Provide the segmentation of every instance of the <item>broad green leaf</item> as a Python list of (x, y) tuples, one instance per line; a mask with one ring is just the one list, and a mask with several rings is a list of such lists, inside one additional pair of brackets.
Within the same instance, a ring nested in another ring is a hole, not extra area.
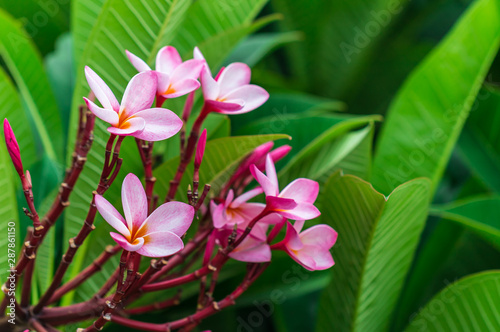
[(241, 62), (245, 63), (251, 67), (255, 65), (267, 55), (276, 49), (284, 45), (303, 39), (303, 35), (299, 32), (284, 32), (280, 33), (261, 33), (250, 36), (239, 44), (224, 62), (226, 66), (233, 62)]
[[(367, 116), (345, 120), (335, 125), (330, 129), (324, 132), (300, 150), (280, 172), (280, 180), (287, 183), (298, 177), (304, 177), (321, 181), (319, 182), (324, 183), (337, 167), (338, 168), (341, 161), (363, 143), (366, 139), (369, 143), (364, 145), (364, 154), (359, 158), (355, 158), (345, 163), (344, 166), (350, 165), (344, 172), (349, 174), (351, 169), (356, 170), (357, 174), (367, 177), (371, 161), (371, 142), (373, 135), (373, 121), (381, 120), (379, 116)], [(354, 130), (365, 125), (365, 128), (355, 131)]]
[(390, 24), (395, 21), (406, 5), (406, 0), (401, 1), (381, 0), (371, 1), (363, 0), (345, 1), (297, 0), (293, 1), (281, 0), (273, 0), (272, 4), (276, 11), (282, 13), (285, 17), (283, 24), (283, 31), (302, 31), (305, 35), (305, 42), (289, 45), (288, 49), (292, 62), (292, 68), (297, 76), (306, 83), (307, 88), (322, 95), (338, 98), (349, 88), (349, 84), (353, 83), (376, 48)]
[[(0, 188), (2, 188), (0, 195), (0, 209), (1, 231), (3, 235), (0, 239), (0, 252), (4, 253), (0, 257), (0, 264), (1, 268), (0, 275), (1, 280), (5, 280), (8, 274), (7, 270), (15, 268), (15, 263), (22, 246), (22, 240), (19, 233), (20, 231), (15, 190), (15, 181), (18, 180), (12, 171), (11, 160), (6, 148), (4, 139), (0, 139)], [(14, 248), (9, 248), (9, 238), (13, 238), (15, 246)], [(9, 258), (15, 258), (9, 262), (8, 253), (15, 254)], [(15, 222), (15, 227), (9, 226), (9, 222)], [(10, 253), (9, 249), (14, 250)], [(1, 131), (3, 137), (3, 128)]]
[[(269, 99), (260, 107), (253, 111), (233, 117), (232, 132), (240, 135), (247, 133), (251, 133), (251, 127), (253, 124), (264, 123), (271, 121), (273, 130), (280, 130), (285, 125), (287, 129), (291, 125), (287, 122), (291, 115), (301, 116), (299, 113), (311, 115), (316, 113), (320, 114), (329, 112), (345, 110), (345, 104), (339, 101), (319, 97), (302, 93), (298, 91), (287, 91), (279, 93), (271, 93)], [(322, 125), (322, 121), (318, 121), (318, 125)]]
[(0, 54), (6, 65), (16, 84), (29, 112), (31, 120), (40, 138), (45, 153), (52, 159), (62, 161), (62, 147), (64, 142), (60, 120), (56, 102), (49, 85), (47, 77), (44, 71), (43, 64), (40, 56), (33, 43), (15, 20), (8, 14), (0, 10), (0, 29), (2, 32), (0, 35)]
[(106, 0), (73, 0), (71, 8), (71, 30), (74, 42), (73, 43), (73, 47), (75, 58), (75, 62), (77, 65), (84, 51), (86, 43), (89, 39), (92, 30), (96, 22), (100, 12)]
[(49, 54), (45, 57), (45, 65), (49, 82), (54, 93), (59, 110), (63, 129), (63, 131), (67, 136), (71, 106), (71, 100), (75, 82), (75, 67), (72, 35), (69, 33), (65, 33), (56, 41), (56, 48), (54, 52)]
[(327, 223), (339, 232), (338, 242), (333, 249), (333, 254), (336, 264), (332, 269), (332, 281), (324, 292), (321, 300), (317, 331), (385, 331), (389, 326), (391, 317), (405, 278), (411, 264), (421, 232), (425, 223), (427, 206), (430, 200), (430, 183), (428, 179), (418, 179), (410, 181), (396, 188), (387, 199), (380, 193), (376, 192), (370, 184), (356, 177), (349, 175), (343, 176), (338, 172), (330, 178), (320, 199), (322, 210), (321, 221)]
[(43, 55), (47, 54), (53, 50), (57, 37), (64, 32), (68, 30), (69, 26), (69, 13), (70, 1), (66, 0), (26, 0), (20, 1), (0, 0), (0, 7), (11, 15), (23, 25), (26, 32), (30, 35), (37, 47)]
[(500, 308), (497, 303), (500, 303), (500, 271), (494, 270), (471, 275), (464, 278), (449, 286), (437, 295), (423, 308), (418, 313), (414, 318), (406, 330), (406, 332), (419, 331), (461, 331), (465, 332), (482, 331), (496, 331), (500, 330)]
[(500, 149), (498, 146), (498, 140), (500, 137), (500, 91), (493, 86), (488, 85), (481, 90), (476, 101), (477, 108), (471, 114), (458, 141), (458, 147), (462, 157), (467, 163), (473, 173), (481, 180), (483, 184), (495, 191), (496, 193), (500, 193), (500, 181), (498, 175), (500, 172)]
[(456, 222), (462, 225), (481, 236), (500, 249), (500, 197), (478, 196), (480, 197), (472, 197), (447, 204), (438, 206), (431, 207), (431, 214), (452, 221)]
[(37, 157), (37, 152), (35, 146), (35, 141), (33, 133), (29, 125), (29, 121), (28, 117), (24, 111), (23, 106), (18, 93), (10, 79), (4, 71), (4, 70), (0, 68), (0, 120), (7, 118), (16, 136), (22, 156), (23, 166), (28, 169), (35, 161)]
[(413, 72), (402, 87), (391, 106), (381, 133), (374, 160), (373, 176), (374, 186), (385, 193), (390, 192), (397, 185), (412, 178), (420, 176), (429, 177), (433, 183), (430, 191), (434, 192), (483, 80), (498, 50), (500, 39), (500, 6), (498, 1), (490, 0), (481, 0), (474, 2), (440, 44)]

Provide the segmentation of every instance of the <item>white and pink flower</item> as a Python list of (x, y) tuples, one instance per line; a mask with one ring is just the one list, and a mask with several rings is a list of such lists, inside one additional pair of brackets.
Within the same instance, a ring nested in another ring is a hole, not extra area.
[(130, 173), (125, 177), (122, 187), (122, 201), (125, 218), (104, 198), (99, 195), (95, 195), (95, 204), (102, 217), (119, 233), (111, 232), (111, 236), (123, 249), (150, 257), (162, 257), (172, 255), (185, 247), (181, 238), (191, 225), (194, 215), (194, 208), (190, 205), (179, 202), (169, 202), (162, 205), (155, 210), (148, 216), (147, 197), (141, 182), (134, 174)]
[(123, 136), (131, 136), (148, 141), (157, 141), (167, 139), (179, 132), (183, 124), (182, 120), (174, 113), (169, 110), (161, 108), (150, 108), (155, 97), (157, 86), (157, 77), (153, 72), (149, 71), (135, 75), (128, 84), (124, 93), (121, 104), (119, 104), (116, 98), (111, 90), (101, 78), (89, 67), (85, 67), (85, 73), (89, 86), (103, 107), (98, 106), (87, 98), (84, 99), (90, 111), (97, 117), (111, 125), (107, 130), (113, 134)]

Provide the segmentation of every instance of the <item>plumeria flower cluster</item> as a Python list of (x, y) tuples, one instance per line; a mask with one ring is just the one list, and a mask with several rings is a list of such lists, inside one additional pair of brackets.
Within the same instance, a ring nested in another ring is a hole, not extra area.
[[(318, 182), (300, 177), (280, 190), (275, 162), (285, 157), (292, 148), (286, 145), (275, 148), (273, 142), (263, 143), (243, 159), (219, 190), (211, 190), (210, 183), (205, 183), (203, 160), (211, 142), (207, 142), (211, 132), (202, 126), (210, 112), (234, 115), (252, 111), (264, 104), (270, 95), (261, 87), (250, 83), (252, 70), (244, 63), (231, 63), (214, 77), (201, 51), (195, 47), (192, 58), (184, 62), (175, 47), (167, 46), (159, 49), (154, 69), (133, 52), (125, 51), (127, 57), (138, 72), (127, 84), (120, 102), (105, 81), (88, 66), (83, 70), (92, 94), (84, 99), (87, 109), (82, 108), (71, 168), (67, 171), (58, 195), (48, 213), (42, 218), (38, 216), (34, 203), (30, 173), (24, 170), (19, 146), (9, 122), (4, 119), (4, 133), (8, 152), (21, 181), (28, 206), (26, 214), (33, 222), (33, 228), (28, 234), (23, 254), (15, 268), (26, 284), (32, 280), (33, 262), (38, 247), (47, 233), (69, 204), (69, 197), (85, 165), (92, 144), (96, 117), (108, 124), (109, 139), (105, 145), (103, 168), (80, 231), (70, 242), (51, 284), (36, 304), (28, 304), (30, 287), (23, 288), (22, 303), (15, 305), (38, 319), (42, 325), (76, 323), (100, 313), (90, 326), (79, 331), (100, 331), (109, 320), (127, 327), (145, 331), (190, 330), (203, 319), (232, 304), (264, 272), (275, 250), (282, 250), (307, 270), (323, 270), (335, 265), (330, 250), (337, 240), (337, 233), (329, 225), (315, 225), (304, 230), (304, 225), (321, 215), (315, 204), (319, 190)], [(196, 313), (178, 320), (161, 324), (143, 323), (129, 316), (175, 305), (180, 301), (178, 296), (146, 306), (128, 309), (128, 305), (141, 298), (144, 293), (178, 287), (197, 280), (201, 283)], [(66, 283), (64, 277), (78, 250), (95, 227), (94, 220), (99, 213), (112, 229), (108, 241), (117, 245), (108, 247), (90, 266)], [(152, 172), (155, 164), (154, 142), (170, 138), (179, 133), (180, 152), (176, 173), (168, 184), (168, 189), (163, 203), (155, 190), (156, 176), (165, 176)], [(89, 301), (53, 311), (48, 307), (90, 278), (114, 255), (122, 252), (115, 272)], [(123, 162), (120, 153), (122, 142), (128, 135), (135, 139), (144, 171), (144, 184), (136, 174), (128, 173), (121, 184), (121, 209), (106, 193), (118, 177)], [(249, 267), (240, 286), (217, 303), (213, 297), (219, 272), (229, 259), (247, 262)], [(187, 96), (182, 116), (162, 106), (167, 100)], [(189, 167), (192, 171), (191, 185), (185, 187), (186, 195), (179, 194)], [(197, 96), (204, 100), (200, 112), (192, 112)], [(142, 271), (141, 259), (151, 259), (149, 267)], [(200, 263), (198, 256), (203, 257), (199, 268), (190, 273), (192, 266)], [(192, 113), (197, 116), (187, 129)]]

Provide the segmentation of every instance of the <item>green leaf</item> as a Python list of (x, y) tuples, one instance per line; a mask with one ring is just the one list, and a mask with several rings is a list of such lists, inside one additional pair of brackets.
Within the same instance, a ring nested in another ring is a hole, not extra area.
[(69, 11), (70, 1), (64, 0), (46, 0), (42, 1), (36, 0), (10, 1), (12, 0), (0, 0), (0, 7), (22, 23), (26, 31), (32, 38), (37, 47), (43, 55), (47, 54), (52, 51), (57, 37), (69, 29)]
[(18, 93), (10, 79), (1, 67), (0, 70), (0, 119), (7, 118), (16, 136), (22, 156), (23, 166), (27, 169), (36, 161), (37, 155), (34, 136), (29, 125), (28, 126), (29, 120), (24, 110)]
[(496, 331), (500, 330), (500, 308), (497, 303), (500, 303), (500, 271), (488, 271), (468, 276), (449, 286), (433, 298), (416, 316), (412, 321), (405, 332), (420, 331), (462, 331), (466, 332), (479, 331)]
[(472, 197), (448, 204), (431, 207), (431, 215), (438, 216), (448, 220), (456, 222), (462, 225), (476, 233), (500, 249), (500, 197), (490, 197), (481, 196), (477, 197)]
[(46, 75), (44, 71), (43, 64), (40, 56), (33, 43), (15, 20), (6, 13), (0, 10), (0, 29), (2, 32), (0, 35), (0, 54), (5, 62), (9, 71), (13, 78), (25, 103), (28, 110), (35, 129), (38, 133), (45, 153), (52, 159), (62, 161), (62, 147), (64, 142), (60, 118), (55, 99), (53, 95)]
[(73, 0), (71, 8), (71, 30), (74, 41), (73, 47), (75, 58), (75, 62), (77, 65), (84, 51), (86, 43), (89, 39), (92, 30), (96, 22), (100, 12), (106, 0)]
[[(373, 121), (380, 120), (380, 117), (375, 115), (355, 118), (343, 121), (333, 126), (329, 129), (313, 140), (296, 155), (291, 160), (280, 172), (280, 180), (287, 183), (298, 177), (304, 177), (320, 181), (322, 184), (338, 168), (343, 159), (348, 157), (350, 153), (356, 150), (366, 139), (369, 144), (365, 144), (361, 158), (355, 158), (343, 164), (350, 167), (344, 168), (345, 173), (350, 173), (352, 169), (357, 175), (368, 176), (369, 169), (371, 162), (371, 143), (373, 135)], [(365, 128), (355, 131), (354, 130), (362, 126), (366, 126)]]
[(410, 181), (396, 188), (387, 199), (380, 193), (376, 192), (370, 184), (354, 176), (337, 173), (330, 178), (320, 199), (320, 204), (323, 208), (321, 221), (327, 223), (337, 230), (339, 234), (338, 243), (334, 246), (333, 253), (336, 263), (332, 270), (332, 281), (324, 292), (321, 300), (317, 331), (384, 331), (389, 327), (390, 319), (411, 263), (422, 230), (425, 223), (427, 206), (430, 200), (430, 183), (428, 179), (418, 179)]
[(390, 192), (397, 185), (412, 178), (419, 176), (429, 177), (433, 183), (430, 191), (434, 192), (472, 105), (487, 72), (498, 50), (500, 39), (500, 6), (498, 1), (480, 0), (473, 3), (440, 44), (411, 74), (392, 103), (381, 133), (375, 156), (373, 172), (374, 186), (385, 193)]
[[(317, 115), (329, 112), (345, 110), (345, 104), (339, 101), (319, 97), (302, 93), (298, 91), (288, 91), (279, 93), (271, 93), (269, 99), (260, 107), (253, 111), (233, 117), (232, 132), (239, 135), (252, 133), (253, 128), (249, 128), (255, 125), (269, 123), (274, 123), (273, 127), (268, 125), (269, 129), (283, 131), (282, 127), (285, 126), (288, 128), (292, 125), (287, 123), (288, 119), (292, 118), (291, 115), (300, 116), (298, 113), (306, 113), (309, 115)], [(320, 120), (317, 125), (323, 125)]]
[[(17, 207), (17, 203), (15, 191), (15, 181), (17, 178), (12, 171), (11, 160), (6, 148), (4, 139), (1, 139), (0, 146), (0, 188), (2, 188), (0, 195), (0, 209), (1, 231), (3, 235), (0, 239), (0, 252), (5, 253), (0, 256), (0, 266), (2, 266), (0, 273), (0, 278), (4, 281), (8, 274), (7, 270), (15, 267), (15, 262), (22, 247), (22, 243), (20, 237), (20, 226)], [(9, 240), (11, 234), (14, 234), (15, 248), (9, 248)], [(14, 250), (14, 255), (9, 258), (14, 258), (14, 264), (10, 265), (8, 254), (10, 249)], [(9, 225), (10, 222), (14, 222), (16, 226)], [(2, 138), (3, 136), (3, 128), (2, 131)]]
[(273, 0), (272, 4), (276, 11), (282, 13), (285, 17), (282, 26), (284, 31), (303, 31), (306, 37), (303, 43), (297, 43), (289, 45), (288, 49), (294, 72), (306, 85), (309, 90), (327, 96), (339, 98), (345, 91), (349, 91), (349, 85), (356, 81), (356, 77), (366, 64), (368, 58), (372, 55), (390, 24), (395, 21), (406, 5), (407, 1), (378, 0), (374, 1), (362, 0), (344, 1), (298, 0), (293, 1), (281, 0)]
[(293, 32), (271, 33), (262, 33), (249, 36), (248, 38), (244, 40), (238, 45), (224, 62), (226, 66), (233, 62), (241, 62), (245, 63), (251, 67), (255, 65), (267, 55), (276, 49), (284, 45), (301, 40), (303, 37), (302, 33), (291, 31)]
[(500, 194), (500, 181), (498, 175), (500, 172), (500, 149), (497, 142), (500, 136), (500, 129), (499, 125), (500, 117), (500, 91), (493, 86), (488, 85), (482, 89), (476, 102), (477, 107), (471, 114), (459, 139), (458, 147), (462, 157), (467, 163), (473, 173), (481, 180), (483, 184)]

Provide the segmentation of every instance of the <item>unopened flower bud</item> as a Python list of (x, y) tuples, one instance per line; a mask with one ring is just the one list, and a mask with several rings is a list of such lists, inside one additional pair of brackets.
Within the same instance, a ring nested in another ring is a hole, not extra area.
[(19, 146), (13, 131), (7, 119), (4, 119), (4, 133), (7, 149), (16, 170), (20, 176), (24, 176), (23, 166), (22, 164)]

